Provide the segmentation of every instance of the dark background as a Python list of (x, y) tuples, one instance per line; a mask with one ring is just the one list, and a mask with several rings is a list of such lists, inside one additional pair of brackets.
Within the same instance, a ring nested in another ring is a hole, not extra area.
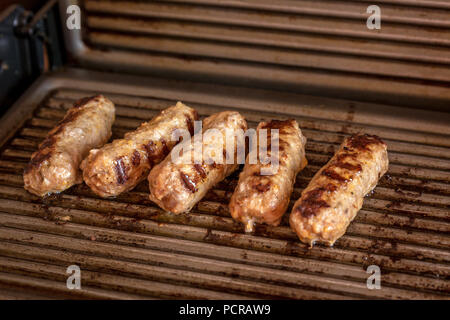
[(0, 2), (0, 11), (4, 10), (4, 9), (13, 4), (19, 4), (23, 6), (25, 8), (29, 10), (33, 10), (34, 11), (39, 9), (45, 2), (45, 0), (35, 0), (17, 1), (9, 0), (5, 0)]

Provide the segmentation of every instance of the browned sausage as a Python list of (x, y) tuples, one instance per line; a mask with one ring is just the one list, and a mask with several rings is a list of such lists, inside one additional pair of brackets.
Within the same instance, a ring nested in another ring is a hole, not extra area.
[[(165, 160), (152, 169), (148, 178), (150, 190), (150, 199), (167, 211), (175, 213), (180, 213), (189, 211), (212, 187), (234, 171), (238, 166), (237, 161), (227, 164), (225, 160), (221, 163), (217, 163), (200, 155), (201, 163), (196, 163), (191, 160), (196, 159), (194, 138), (185, 143), (186, 149), (180, 156), (179, 163), (172, 161), (172, 157), (168, 156)], [(203, 122), (203, 134), (210, 129), (216, 129), (222, 137), (222, 139), (205, 139), (205, 134), (203, 140), (202, 147), (203, 151), (209, 148), (216, 154), (226, 154), (226, 147), (224, 143), (227, 129), (233, 132), (238, 129), (247, 130), (247, 124), (244, 118), (237, 112), (232, 112), (228, 111), (215, 114), (207, 118)], [(236, 142), (233, 149), (236, 151)]]
[(180, 129), (190, 130), (193, 134), (193, 124), (198, 116), (195, 110), (179, 102), (177, 104), (164, 110), (150, 121), (142, 124), (135, 131), (126, 133), (123, 139), (115, 140), (99, 149), (91, 150), (88, 157), (82, 162), (81, 166), (85, 183), (98, 195), (104, 197), (112, 197), (132, 189), (147, 177), (152, 167), (162, 161), (176, 144), (172, 136), (175, 130)]
[(362, 206), (364, 196), (375, 188), (380, 177), (385, 174), (388, 168), (387, 145), (376, 136), (366, 135), (354, 135), (344, 140), (340, 148), (327, 164), (318, 171), (300, 197), (294, 205), (290, 218), (290, 226), (297, 234), (302, 242), (312, 245), (317, 241), (332, 246), (336, 240), (344, 234), (348, 226)]
[(262, 121), (257, 128), (257, 137), (262, 128), (269, 131), (267, 134), (267, 149), (269, 150), (271, 141), (270, 130), (278, 129), (278, 155), (273, 155), (268, 152), (269, 156), (278, 156), (278, 166), (275, 172), (269, 175), (261, 175), (261, 169), (270, 167), (271, 164), (267, 163), (263, 164), (260, 160), (264, 157), (259, 155), (257, 163), (251, 164), (249, 160), (250, 155), (247, 156), (246, 163), (244, 168), (240, 175), (238, 184), (231, 198), (229, 206), (232, 217), (246, 225), (246, 231), (252, 231), (254, 223), (264, 223), (275, 226), (279, 225), (289, 203), (297, 173), (305, 167), (307, 163), (305, 156), (305, 149), (306, 139), (299, 128), (297, 121), (293, 120), (280, 121), (274, 120), (267, 123)]
[(92, 148), (100, 147), (109, 140), (111, 133), (111, 128), (115, 118), (115, 108), (113, 103), (102, 95), (81, 99), (68, 111), (62, 121), (50, 131), (46, 139), (40, 144), (37, 152), (33, 153), (31, 160), (24, 172), (24, 186), (26, 190), (40, 196), (60, 192), (74, 185), (82, 182), (82, 176), (79, 167), (80, 163)]

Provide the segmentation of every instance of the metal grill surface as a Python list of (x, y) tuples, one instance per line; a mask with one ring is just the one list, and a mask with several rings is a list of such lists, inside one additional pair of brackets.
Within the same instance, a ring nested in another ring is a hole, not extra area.
[[(412, 121), (391, 110), (406, 110), (339, 100), (329, 100), (267, 91), (154, 79), (127, 80), (122, 76), (97, 74), (93, 72), (73, 71), (43, 79), (31, 89), (1, 123), (3, 127), (14, 128), (4, 136), (0, 159), (0, 285), (1, 297), (140, 298), (192, 298), (237, 299), (255, 298), (344, 299), (378, 298), (395, 299), (450, 298), (450, 250), (450, 133), (447, 125), (448, 115), (416, 112), (418, 120)], [(311, 249), (299, 242), (287, 223), (288, 213), (280, 227), (258, 226), (254, 234), (245, 234), (243, 227), (231, 219), (227, 205), (236, 183), (237, 173), (220, 183), (188, 214), (172, 215), (161, 210), (148, 200), (148, 187), (146, 182), (114, 199), (100, 199), (85, 184), (78, 185), (60, 194), (41, 199), (23, 190), (22, 172), (32, 152), (75, 100), (101, 91), (116, 104), (117, 118), (113, 128), (113, 138), (119, 138), (177, 100), (196, 108), (202, 117), (224, 110), (235, 109), (242, 113), (252, 128), (261, 120), (295, 118), (308, 140), (306, 147), (309, 166), (298, 175), (291, 201), (291, 206), (313, 175), (331, 156), (345, 136), (358, 132), (377, 134), (388, 143), (390, 168), (373, 193), (365, 199), (363, 207), (342, 238), (331, 248), (318, 245)], [(82, 289), (70, 291), (66, 287), (66, 267), (78, 264), (82, 271)], [(380, 290), (369, 290), (366, 285), (368, 265), (379, 265), (382, 273)]]
[[(363, 0), (284, 0), (275, 2), (267, 0), (201, 0), (131, 1), (79, 0), (83, 13), (83, 31), (78, 33), (73, 30), (67, 32), (68, 49), (78, 62), (90, 68), (159, 75), (200, 80), (212, 79), (233, 84), (241, 84), (299, 92), (366, 101), (421, 107), (425, 104), (430, 108), (443, 110), (448, 106), (450, 99), (448, 87), (450, 83), (450, 6), (448, 1), (410, 0), (392, 0), (376, 1), (381, 10), (381, 30), (369, 30), (366, 24), (368, 7), (374, 3)], [(66, 15), (66, 4), (61, 6), (62, 17)], [(61, 1), (68, 4), (74, 1)]]

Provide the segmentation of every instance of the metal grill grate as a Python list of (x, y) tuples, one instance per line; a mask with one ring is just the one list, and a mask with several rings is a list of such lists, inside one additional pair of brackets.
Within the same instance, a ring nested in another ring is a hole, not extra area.
[(85, 16), (83, 34), (67, 32), (69, 50), (84, 67), (150, 74), (201, 80), (212, 79), (226, 83), (248, 85), (343, 98), (409, 106), (445, 109), (449, 102), (450, 57), (449, 52), (450, 40), (450, 7), (448, 1), (376, 1), (381, 9), (381, 30), (369, 30), (366, 25), (367, 7), (373, 3), (366, 1), (314, 0), (286, 0), (274, 2), (267, 0), (212, 0), (122, 1), (86, 0), (80, 2)]
[[(407, 116), (401, 117), (392, 111), (382, 114), (369, 112), (371, 108), (382, 110), (389, 107), (334, 100), (319, 99), (284, 93), (279, 95), (266, 91), (152, 79), (128, 80), (123, 76), (71, 71), (62, 75), (46, 78), (36, 85), (7, 119), (14, 119), (16, 126), (27, 119), (3, 146), (0, 158), (0, 286), (33, 289), (48, 297), (129, 298), (139, 297), (240, 299), (245, 298), (323, 298), (327, 299), (352, 298), (450, 298), (450, 213), (450, 133), (447, 126), (448, 115), (436, 114), (437, 121), (432, 121), (429, 113), (419, 116), (412, 128)], [(147, 184), (143, 183), (134, 190), (113, 200), (100, 199), (92, 193), (86, 185), (78, 185), (61, 194), (42, 200), (23, 190), (22, 170), (39, 143), (76, 99), (93, 94), (93, 88), (109, 97), (116, 105), (117, 119), (113, 128), (114, 138), (120, 137), (178, 99), (196, 108), (201, 116), (232, 108), (239, 110), (253, 128), (261, 120), (295, 117), (308, 140), (306, 148), (309, 165), (297, 178), (292, 200), (297, 199), (311, 177), (331, 156), (343, 138), (349, 134), (362, 131), (379, 135), (388, 143), (391, 166), (388, 174), (382, 179), (372, 195), (366, 198), (362, 209), (343, 237), (331, 248), (320, 246), (309, 249), (299, 242), (287, 224), (288, 213), (280, 227), (258, 226), (254, 235), (245, 234), (243, 227), (232, 220), (226, 206), (236, 183), (237, 173), (217, 186), (189, 213), (177, 216), (163, 212), (149, 201)], [(65, 286), (67, 265), (78, 264), (82, 271), (82, 291), (70, 292)], [(366, 267), (372, 264), (380, 265), (382, 272), (382, 290), (368, 290), (366, 286)], [(42, 102), (38, 95), (48, 95)]]

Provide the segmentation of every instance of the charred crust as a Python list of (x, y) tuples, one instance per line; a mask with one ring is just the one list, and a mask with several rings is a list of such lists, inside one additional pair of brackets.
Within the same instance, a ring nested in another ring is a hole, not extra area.
[(193, 121), (197, 119), (198, 115), (196, 111), (195, 110), (194, 116), (194, 120), (192, 119), (190, 115), (186, 115), (186, 125), (191, 135), (191, 137), (194, 133), (194, 123)]
[(63, 130), (67, 125), (68, 124), (74, 122), (83, 112), (84, 111), (78, 108), (74, 107), (70, 109), (64, 117), (52, 131), (52, 132), (48, 137), (48, 139), (53, 139), (53, 141), (56, 141), (55, 136), (63, 131)]
[(88, 103), (88, 102), (92, 100), (99, 101), (99, 100), (101, 96), (99, 95), (94, 95), (96, 96), (86, 97), (82, 98), (76, 101), (73, 106), (75, 108), (79, 108), (83, 106)]
[(51, 148), (56, 142), (56, 140), (55, 135), (50, 135), (40, 144), (39, 149), (40, 150), (46, 149), (47, 148)]
[(170, 153), (170, 149), (168, 147), (167, 143), (165, 139), (161, 139), (161, 145), (162, 149), (161, 152), (163, 156), (163, 157), (168, 154)]
[(119, 184), (123, 184), (128, 180), (127, 171), (124, 163), (122, 157), (115, 159), (115, 169), (117, 177), (117, 183)]
[(278, 129), (280, 134), (283, 133), (284, 133), (284, 129), (285, 129), (288, 127), (293, 127), (294, 125), (295, 120), (293, 119), (290, 119), (286, 120), (270, 120), (272, 121), (265, 123), (262, 127), (261, 125), (261, 129)]
[(148, 162), (152, 167), (155, 162), (157, 157), (156, 156), (156, 147), (153, 141), (149, 141), (148, 143), (143, 145), (143, 147), (145, 150)]
[(208, 176), (207, 175), (203, 167), (201, 166), (203, 165), (198, 164), (194, 164), (194, 168), (198, 173), (202, 179), (204, 179)]
[(340, 182), (344, 182), (348, 181), (346, 178), (340, 175), (330, 168), (327, 168), (321, 172), (321, 175), (325, 176), (329, 178)]
[(269, 190), (271, 186), (270, 182), (266, 183), (267, 184), (260, 183), (253, 185), (253, 189), (257, 190), (258, 192), (263, 193)]
[(184, 187), (190, 191), (191, 193), (195, 193), (198, 189), (196, 188), (196, 184), (190, 179), (188, 175), (181, 171), (180, 172), (180, 176), (181, 180), (183, 183)]
[(44, 161), (48, 160), (51, 156), (50, 150), (49, 150), (45, 152), (43, 150), (39, 150), (38, 152), (33, 155), (30, 161), (24, 171), (25, 174), (31, 172), (33, 169), (38, 168), (41, 166)]
[(149, 141), (147, 144), (143, 144), (142, 147), (144, 148), (147, 159), (150, 165), (151, 166), (156, 165), (155, 164), (160, 162), (163, 159), (170, 153), (170, 149), (166, 141), (167, 140), (161, 139), (160, 141), (161, 145), (159, 148), (153, 141)]
[(213, 169), (217, 168), (217, 166), (216, 162), (212, 162), (211, 164), (208, 164), (209, 167)]
[[(336, 162), (339, 163), (343, 163), (343, 160), (348, 158), (355, 159), (357, 158), (357, 154), (355, 153), (345, 152), (341, 152), (343, 153), (338, 153), (335, 158)], [(345, 149), (347, 147), (344, 147), (344, 150), (349, 150), (347, 149), (349, 148)]]
[(139, 166), (141, 157), (140, 158), (140, 154), (138, 150), (134, 150), (134, 151), (131, 158), (131, 162), (133, 166)]
[(347, 139), (347, 145), (351, 148), (358, 151), (369, 150), (369, 145), (380, 144), (385, 145), (385, 144), (378, 136), (374, 135), (371, 135), (366, 134), (362, 135), (353, 135)]
[(309, 191), (305, 194), (299, 206), (297, 206), (294, 210), (304, 217), (307, 218), (314, 216), (318, 213), (320, 209), (331, 207), (326, 201), (322, 199), (323, 193), (331, 193), (337, 191), (337, 186), (331, 183), (321, 187), (319, 187)]
[(333, 166), (348, 170), (356, 172), (358, 172), (362, 171), (362, 166), (359, 164), (355, 165), (348, 163), (340, 161), (337, 161), (333, 163)]

